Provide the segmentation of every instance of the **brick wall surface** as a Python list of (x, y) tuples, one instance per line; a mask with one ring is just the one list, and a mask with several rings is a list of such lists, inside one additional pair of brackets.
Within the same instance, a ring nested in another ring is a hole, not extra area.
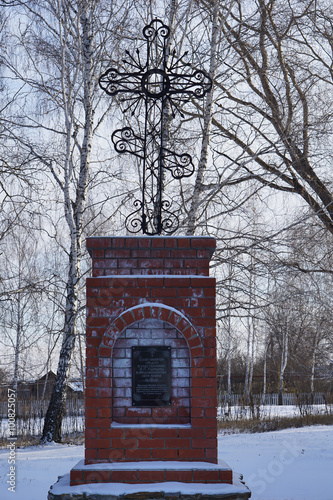
[[(216, 389), (215, 287), (215, 279), (209, 276), (209, 261), (215, 246), (215, 239), (191, 237), (186, 238), (168, 237), (161, 238), (132, 237), (128, 238), (89, 238), (86, 244), (93, 259), (93, 277), (87, 279), (87, 339), (86, 362), (86, 425), (85, 464), (102, 462), (168, 460), (217, 462)], [(169, 345), (172, 350), (172, 402), (170, 407), (136, 408), (131, 407), (131, 374), (130, 351), (132, 345)], [(137, 427), (142, 424), (155, 425), (147, 428)]]
[[(117, 423), (134, 424), (185, 424), (190, 423), (190, 356), (186, 341), (182, 334), (174, 327), (163, 321), (154, 319), (148, 319), (135, 323), (122, 332), (114, 344), (111, 356), (112, 362), (112, 420)], [(133, 346), (167, 346), (171, 346), (172, 406), (160, 408), (161, 407), (133, 408), (132, 403), (132, 368), (131, 355)]]
[(209, 262), (215, 247), (215, 242), (214, 238), (190, 237), (156, 237), (152, 238), (146, 237), (97, 237), (87, 239), (87, 248), (93, 260), (92, 271), (93, 276), (138, 274), (149, 275), (209, 275)]

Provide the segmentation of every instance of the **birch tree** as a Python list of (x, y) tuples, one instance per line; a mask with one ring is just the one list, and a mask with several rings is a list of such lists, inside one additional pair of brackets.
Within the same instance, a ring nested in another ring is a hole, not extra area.
[(333, 233), (332, 212), (333, 200), (328, 169), (332, 156), (332, 149), (328, 143), (330, 135), (329, 125), (332, 121), (332, 49), (331, 42), (332, 8), (324, 1), (289, 2), (279, 1), (251, 0), (245, 4), (236, 0), (227, 18), (220, 24), (225, 56), (217, 70), (218, 76), (215, 80), (215, 110), (212, 119), (212, 129), (215, 138), (220, 137), (221, 147), (215, 148), (221, 159), (219, 170), (223, 170), (223, 162), (229, 162), (229, 173), (235, 182), (243, 183), (253, 178), (261, 186), (278, 191), (297, 195), (309, 206), (315, 215), (328, 231)]
[(15, 391), (19, 379), (31, 378), (35, 371), (40, 372), (43, 368), (43, 357), (35, 356), (42, 345), (47, 334), (39, 317), (43, 315), (43, 310), (39, 310), (40, 304), (44, 303), (43, 296), (47, 287), (52, 284), (52, 277), (44, 278), (40, 263), (40, 257), (37, 240), (31, 232), (28, 224), (22, 225), (25, 221), (21, 220), (20, 228), (7, 235), (1, 246), (1, 272), (0, 301), (1, 318), (0, 323), (1, 329), (0, 344), (3, 349), (2, 362), (10, 375)]
[(199, 215), (199, 202), (203, 189), (204, 178), (209, 156), (210, 133), (212, 120), (214, 85), (216, 73), (217, 59), (217, 54), (219, 43), (220, 1), (215, 1), (213, 9), (211, 23), (211, 39), (210, 46), (209, 69), (208, 73), (213, 83), (212, 88), (206, 99), (203, 120), (202, 135), (202, 139), (199, 162), (196, 171), (195, 183), (191, 195), (191, 201), (189, 210), (187, 214), (187, 235), (194, 235), (196, 226)]
[[(17, 116), (17, 125), (24, 128), (26, 134), (20, 145), (34, 157), (35, 163), (53, 183), (55, 205), (51, 202), (46, 210), (53, 210), (51, 218), (60, 213), (57, 207), (62, 200), (64, 210), (62, 219), (67, 226), (67, 237), (53, 221), (48, 230), (61, 244), (68, 258), (68, 273), (66, 282), (63, 336), (55, 384), (45, 420), (42, 441), (61, 441), (61, 426), (71, 359), (75, 343), (77, 318), (80, 310), (79, 301), (79, 291), (81, 271), (83, 232), (89, 222), (87, 207), (88, 190), (99, 184), (99, 196), (91, 202), (96, 211), (89, 212), (95, 219), (104, 203), (102, 184), (111, 175), (103, 168), (91, 170), (93, 140), (108, 111), (108, 106), (99, 106), (103, 95), (99, 92), (97, 83), (106, 55), (116, 51), (121, 39), (120, 30), (126, 30), (127, 3), (107, 2), (95, 0), (72, 1), (64, 0), (53, 1), (45, 0), (40, 2), (27, 2), (19, 12), (20, 32), (15, 35), (19, 53), (25, 64), (16, 64), (11, 60), (5, 61), (16, 80), (25, 84), (21, 97), (30, 111), (26, 116)], [(37, 113), (29, 106), (31, 99), (37, 107)]]

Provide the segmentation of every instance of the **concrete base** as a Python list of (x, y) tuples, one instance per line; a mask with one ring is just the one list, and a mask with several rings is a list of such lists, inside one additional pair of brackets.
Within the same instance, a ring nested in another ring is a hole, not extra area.
[(212, 499), (219, 500), (248, 500), (251, 496), (251, 492), (244, 483), (240, 474), (233, 473), (233, 484), (221, 483), (209, 484), (195, 483), (169, 482), (144, 484), (135, 484), (113, 483), (84, 484), (75, 486), (70, 486), (70, 479), (68, 474), (59, 478), (57, 482), (53, 485), (48, 493), (48, 500), (143, 500), (147, 499), (152, 500), (208, 500)]

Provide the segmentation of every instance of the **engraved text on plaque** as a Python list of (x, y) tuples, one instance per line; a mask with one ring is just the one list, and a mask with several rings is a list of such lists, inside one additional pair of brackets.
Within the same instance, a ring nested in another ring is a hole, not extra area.
[(167, 346), (134, 346), (132, 349), (132, 405), (137, 407), (152, 406), (165, 406), (171, 404), (171, 347)]

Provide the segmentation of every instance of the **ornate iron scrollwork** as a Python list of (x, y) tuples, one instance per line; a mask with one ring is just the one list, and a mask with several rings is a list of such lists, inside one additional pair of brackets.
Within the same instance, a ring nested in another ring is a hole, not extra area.
[(144, 142), (141, 137), (137, 136), (129, 126), (124, 128), (115, 130), (111, 136), (115, 149), (119, 153), (130, 153), (142, 159), (144, 158)]
[(99, 81), (100, 86), (109, 96), (122, 95), (121, 101), (125, 104), (124, 112), (130, 111), (132, 115), (144, 112), (145, 117), (143, 138), (139, 136), (129, 127), (118, 129), (111, 135), (116, 152), (133, 154), (142, 162), (143, 174), (142, 199), (134, 202), (135, 210), (126, 219), (125, 224), (129, 232), (136, 233), (141, 230), (146, 234), (153, 235), (163, 233), (172, 234), (179, 226), (178, 217), (171, 211), (172, 205), (170, 200), (165, 199), (164, 188), (164, 181), (168, 171), (174, 180), (192, 176), (194, 168), (191, 156), (187, 153), (177, 153), (169, 149), (165, 137), (165, 114), (175, 116), (176, 112), (181, 113), (181, 107), (192, 98), (202, 98), (210, 91), (212, 84), (210, 77), (202, 70), (188, 71), (189, 65), (184, 59), (187, 53), (178, 58), (175, 51), (169, 53), (167, 45), (170, 29), (158, 18), (143, 28), (143, 35), (146, 40), (146, 48), (144, 61), (138, 48), (133, 55), (126, 51), (128, 59), (123, 60), (129, 71), (122, 71), (111, 67), (100, 76)]

